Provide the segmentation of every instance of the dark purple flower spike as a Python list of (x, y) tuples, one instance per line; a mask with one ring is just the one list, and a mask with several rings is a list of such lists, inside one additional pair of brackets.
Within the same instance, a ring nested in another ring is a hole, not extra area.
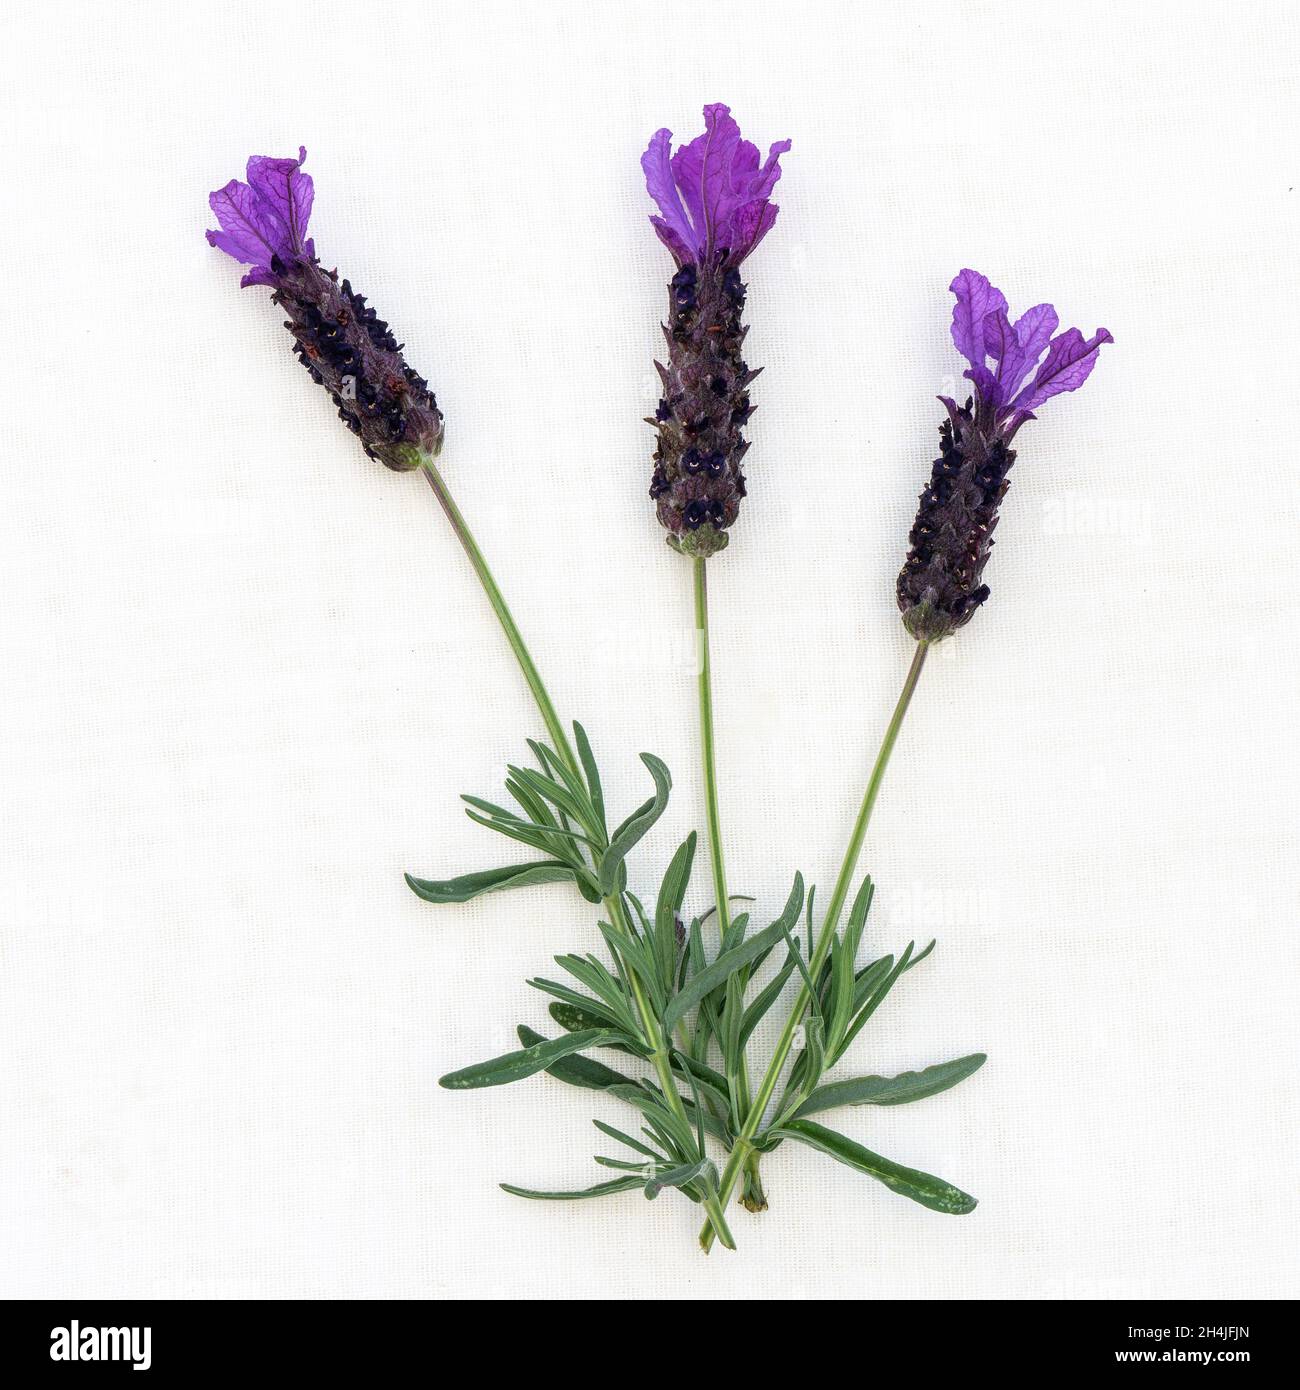
[(295, 353), (315, 381), (327, 388), (342, 420), (358, 436), (367, 455), (398, 471), (409, 471), (440, 452), (444, 421), (426, 381), (404, 362), (401, 346), (387, 325), (338, 272), (322, 270), (306, 230), (313, 200), (313, 180), (301, 170), (307, 153), (301, 148), (297, 159), (249, 158), (244, 182), (234, 180), (210, 195), (209, 204), (221, 227), (207, 232), (208, 242), (250, 268), (240, 285), (265, 285), (273, 289), (272, 300), (288, 312), (287, 327), (295, 339)]
[(672, 545), (689, 555), (705, 557), (723, 548), (746, 491), (741, 462), (749, 446), (741, 432), (753, 409), (747, 388), (759, 372), (749, 370), (740, 353), (746, 330), (740, 321), (747, 291), (738, 269), (774, 224), (779, 208), (769, 200), (780, 174), (779, 157), (791, 147), (788, 140), (775, 143), (762, 163), (756, 146), (744, 140), (726, 105), (716, 104), (704, 107), (705, 132), (671, 154), (671, 131), (660, 129), (641, 158), (648, 191), (661, 212), (650, 220), (679, 267), (669, 285), (669, 322), (663, 327), (669, 350), (668, 365), (656, 363), (664, 390), (651, 424), (659, 435), (650, 493)]
[(949, 286), (956, 298), (952, 322), (952, 340), (969, 365), (964, 374), (974, 385), (973, 395), (960, 408), (952, 398), (940, 397), (949, 415), (940, 427), (941, 455), (936, 459), (909, 538), (910, 550), (898, 580), (897, 597), (905, 625), (917, 640), (937, 641), (964, 625), (990, 594), (981, 577), (991, 551), (1000, 504), (1008, 488), (1008, 474), (1017, 454), (1009, 445), (1020, 428), (1049, 397), (1079, 388), (1093, 371), (1101, 345), (1114, 340), (1104, 327), (1086, 341), (1076, 327), (1057, 334), (1058, 316), (1050, 304), (1037, 305), (1011, 324), (1005, 297), (982, 275), (964, 268)]

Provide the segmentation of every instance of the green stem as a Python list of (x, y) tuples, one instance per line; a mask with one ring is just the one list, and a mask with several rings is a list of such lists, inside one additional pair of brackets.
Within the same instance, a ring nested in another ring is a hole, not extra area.
[[(726, 876), (716, 773), (716, 749), (714, 728), (707, 574), (705, 558), (697, 556), (693, 560), (695, 617), (698, 639), (698, 693), (701, 751), (706, 803), (706, 814), (716, 909), (721, 940), (727, 940), (732, 925)], [(747, 1114), (750, 1107), (749, 1080), (744, 1053), (733, 1061), (737, 1071), (729, 1077), (733, 1085), (738, 1114)], [(753, 1210), (765, 1210), (766, 1201), (757, 1172), (757, 1154), (747, 1167), (745, 1204)]]
[[(893, 750), (925, 662), (929, 643), (923, 640), (918, 642), (906, 680), (879, 750), (809, 966), (809, 976), (816, 982), (835, 938), (839, 918), (849, 893), (870, 819)], [(752, 1143), (778, 1085), (782, 1071), (811, 998), (807, 986), (802, 984), (771, 1060), (730, 1155), (720, 1183), (720, 1197), (724, 1210), (742, 1168), (754, 1154)], [(714, 1228), (711, 1223), (700, 1233), (700, 1243), (706, 1251), (712, 1246)]]
[(695, 614), (699, 645), (698, 695), (702, 757), (706, 799), (706, 810), (716, 907), (721, 932), (724, 938), (730, 931), (729, 895), (727, 889), (716, 777), (706, 565), (705, 558), (695, 557), (694, 562), (694, 582)]
[[(470, 562), (518, 662), (557, 753), (576, 776), (583, 776), (580, 765), (540, 674), (482, 552), (432, 458), (422, 459), (422, 470)], [(634, 971), (626, 971), (666, 1101), (688, 1129), (689, 1121), (671, 1073), (668, 1057), (669, 1041), (664, 1038), (658, 1020)], [(717, 1195), (710, 1189), (704, 1203), (710, 1218), (710, 1228), (729, 1249), (735, 1246)], [(617, 894), (604, 901), (614, 926), (626, 937), (634, 936)]]
[(447, 488), (445, 481), (431, 458), (422, 460), (422, 470), (467, 556), (494, 611), (528, 685), (556, 751), (572, 771), (581, 776), (578, 761), (548, 692), (501, 591), (469, 527)]

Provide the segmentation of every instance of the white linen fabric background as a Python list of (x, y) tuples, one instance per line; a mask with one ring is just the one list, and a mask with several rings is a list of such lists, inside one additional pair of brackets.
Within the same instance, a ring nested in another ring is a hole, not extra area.
[[(512, 4), (50, 4), (7, 5), (2, 64), (6, 390), (0, 765), (4, 857), (0, 988), (0, 1292), (6, 1295), (855, 1298), (1295, 1296), (1297, 1070), (1296, 644), (1300, 21), (1292, 4)], [(666, 548), (646, 494), (668, 257), (651, 232), (638, 158), (657, 126), (689, 139), (719, 99), (760, 146), (789, 135), (778, 226), (749, 264), (749, 362), (759, 366), (747, 500), (729, 550), (711, 565), (721, 789), (732, 885), (773, 916), (797, 866), (827, 891), (910, 652), (891, 593), (942, 415), (935, 394), (960, 388), (947, 283), (966, 264), (987, 273), (1018, 308), (1051, 299), (1066, 323), (1115, 333), (1090, 382), (1025, 428), (989, 578), (993, 599), (925, 672), (862, 861), (880, 885), (868, 939), (879, 950), (940, 938), (859, 1040), (845, 1073), (904, 1070), (983, 1048), (990, 1063), (953, 1093), (914, 1106), (841, 1112), (831, 1122), (895, 1159), (942, 1174), (982, 1199), (968, 1219), (934, 1216), (820, 1155), (788, 1145), (765, 1163), (771, 1212), (734, 1215), (740, 1253), (697, 1253), (698, 1212), (676, 1197), (530, 1205), (496, 1188), (597, 1182), (595, 1116), (618, 1122), (618, 1103), (538, 1077), (511, 1089), (451, 1095), (437, 1075), (512, 1047), (516, 1022), (546, 1026), (545, 999), (524, 984), (562, 950), (599, 948), (595, 914), (560, 884), (435, 910), (406, 891), (402, 870), (437, 876), (510, 861), (510, 848), (464, 818), (457, 793), (492, 795), (539, 720), (478, 588), (424, 485), (368, 462), (290, 355), (278, 312), (204, 241), (208, 196), (255, 154), (310, 150), (316, 246), (389, 317), (447, 412), (446, 475), (495, 566), (562, 711), (592, 731), (614, 806), (629, 810), (647, 790), (637, 751), (659, 752), (677, 776), (670, 811), (632, 863), (645, 892), (688, 827), (701, 825), (689, 567)]]

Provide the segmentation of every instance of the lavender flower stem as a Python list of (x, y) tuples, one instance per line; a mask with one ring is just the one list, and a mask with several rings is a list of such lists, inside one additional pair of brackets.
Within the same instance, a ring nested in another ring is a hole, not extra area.
[(706, 806), (717, 914), (722, 935), (726, 937), (731, 927), (716, 777), (706, 565), (706, 559), (697, 556), (694, 561), (694, 582), (695, 614), (699, 646), (698, 657), (699, 666), (698, 687), (701, 743), (706, 799)]
[[(809, 967), (809, 976), (816, 981), (833, 944), (839, 918), (848, 897), (870, 820), (895, 745), (921, 673), (930, 643), (925, 639), (919, 640), (901, 693), (877, 755)], [(777, 1087), (783, 1069), (811, 998), (805, 984), (800, 988), (765, 1075), (732, 1150), (720, 1181), (720, 1197), (724, 1210), (741, 1171), (756, 1155), (752, 1143)], [(712, 1247), (714, 1227), (709, 1223), (700, 1231), (700, 1244), (706, 1252)]]
[(484, 556), (432, 458), (426, 457), (421, 460), (424, 474), (468, 558), (495, 613), (528, 685), (556, 751), (570, 769), (578, 776), (582, 776), (578, 761), (538, 670)]
[[(529, 686), (557, 753), (579, 779), (584, 775), (537, 668), (483, 554), (431, 457), (421, 459), (423, 472), (478, 577)], [(690, 1125), (669, 1064), (670, 1041), (664, 1037), (652, 1007), (634, 970), (625, 970), (664, 1097), (688, 1130)], [(727, 1248), (735, 1248), (718, 1196), (710, 1191), (704, 1202), (709, 1215), (710, 1245), (716, 1233)], [(605, 899), (605, 906), (615, 928), (627, 938), (635, 937), (619, 894)]]
[[(717, 787), (706, 558), (698, 555), (693, 560), (695, 613), (698, 643), (698, 687), (701, 751), (706, 801), (706, 811), (717, 916), (721, 941), (728, 938), (732, 925), (726, 876)], [(737, 1061), (737, 1072), (729, 1079), (739, 1114), (747, 1114), (750, 1106), (749, 1079), (744, 1054)], [(745, 1205), (754, 1212), (766, 1209), (766, 1199), (757, 1174), (757, 1154), (746, 1168)]]

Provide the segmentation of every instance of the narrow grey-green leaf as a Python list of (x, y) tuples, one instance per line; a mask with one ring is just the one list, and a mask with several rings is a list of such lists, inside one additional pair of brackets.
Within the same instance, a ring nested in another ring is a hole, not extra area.
[[(795, 957), (787, 953), (787, 959), (769, 983), (750, 1004), (745, 1013), (740, 1034), (740, 1042), (743, 1047), (753, 1030), (771, 1007), (784, 988), (795, 967)], [(794, 949), (798, 950), (798, 941), (794, 938)]]
[[(604, 1006), (597, 1001), (592, 1000), (582, 1006), (558, 1001), (549, 1006), (548, 1011), (553, 1019), (569, 1032), (575, 1032), (593, 1028), (600, 1029), (618, 1021), (613, 1014), (603, 1012)], [(531, 982), (544, 987), (547, 982), (541, 981)]]
[(677, 1022), (691, 1008), (724, 983), (732, 973), (753, 961), (787, 935), (790, 925), (797, 920), (803, 901), (803, 878), (796, 872), (794, 883), (781, 917), (767, 928), (720, 955), (711, 963), (690, 978), (681, 991), (668, 1002), (663, 1019), (664, 1031), (671, 1033)]
[(510, 770), (512, 775), (536, 796), (548, 802), (561, 812), (580, 824), (586, 824), (582, 805), (567, 787), (546, 774), (531, 769), (511, 766)]
[(643, 753), (640, 758), (650, 772), (655, 785), (654, 795), (629, 816), (612, 835), (609, 846), (601, 860), (599, 875), (602, 889), (608, 894), (615, 891), (624, 859), (629, 852), (659, 819), (667, 805), (671, 788), (671, 775), (665, 764), (654, 755)]
[(661, 1163), (666, 1161), (663, 1155), (633, 1137), (605, 1122), (598, 1120), (593, 1120), (593, 1124), (603, 1133), (615, 1139), (635, 1151), (646, 1156), (656, 1163)]
[(650, 1200), (654, 1199), (664, 1187), (683, 1187), (698, 1177), (711, 1165), (706, 1157), (691, 1163), (658, 1169), (650, 1180), (645, 1182), (643, 1190), (646, 1197)]
[(874, 883), (868, 875), (864, 880), (853, 902), (843, 936), (843, 945), (848, 954), (850, 967), (854, 967), (868, 913), (874, 896)]
[(534, 884), (559, 881), (574, 881), (574, 869), (554, 859), (510, 866), (467, 874), (441, 881), (418, 879), (406, 873), (405, 879), (409, 887), (423, 900), (435, 903), (455, 903), (464, 902), (486, 893), (522, 887)]
[(980, 1068), (986, 1060), (986, 1054), (978, 1053), (916, 1071), (889, 1077), (871, 1075), (829, 1083), (816, 1089), (794, 1114), (803, 1117), (843, 1105), (897, 1105), (923, 1099), (953, 1087)]
[(485, 816), (470, 808), (465, 812), (470, 819), (506, 837), (549, 855), (561, 855), (569, 852), (570, 846), (552, 837), (563, 835), (562, 831), (549, 831), (537, 828), (517, 819), (506, 821)]
[[(843, 1054), (883, 1002), (902, 975), (932, 951), (934, 944), (933, 940), (925, 951), (914, 957), (914, 942), (909, 942), (902, 955), (870, 992), (838, 1045), (834, 1060)], [(878, 961), (859, 980), (856, 987), (857, 994), (861, 995), (866, 975), (877, 968)]]
[(681, 991), (668, 1001), (663, 1017), (664, 1030), (670, 1033), (682, 1017), (705, 997), (724, 984), (730, 975), (750, 962), (771, 943), (781, 939), (784, 929), (781, 923), (775, 923), (732, 950), (719, 955), (714, 961), (689, 979)]
[(618, 1035), (611, 1032), (592, 1029), (545, 1042), (480, 1063), (443, 1076), (438, 1084), (447, 1089), (473, 1089), (508, 1084), (547, 1069), (560, 1059), (590, 1047), (599, 1046)]
[(644, 1178), (632, 1176), (614, 1179), (585, 1189), (572, 1191), (542, 1191), (523, 1188), (506, 1183), (499, 1183), (500, 1188), (510, 1194), (532, 1200), (564, 1201), (588, 1199), (643, 1188)]
[(587, 783), (589, 797), (601, 830), (606, 831), (606, 818), (602, 786), (598, 767), (586, 731), (580, 723), (574, 720), (573, 727), (577, 751)]
[(666, 990), (672, 988), (678, 951), (676, 936), (676, 920), (687, 890), (692, 870), (697, 841), (696, 833), (692, 831), (676, 852), (664, 876), (656, 904), (654, 929), (656, 958), (662, 983)]
[(872, 1152), (846, 1136), (806, 1119), (792, 1119), (773, 1131), (773, 1135), (794, 1139), (820, 1151), (857, 1170), (875, 1178), (895, 1192), (933, 1210), (946, 1214), (969, 1214), (976, 1206), (978, 1200), (935, 1175), (903, 1166)]
[[(573, 1086), (597, 1090), (605, 1090), (614, 1085), (634, 1084), (632, 1078), (616, 1071), (593, 1059), (577, 1055), (573, 1055), (562, 1059), (545, 1068), (548, 1075)], [(547, 1042), (546, 1038), (525, 1025), (519, 1025), (516, 1030), (520, 1040), (526, 1048)]]

